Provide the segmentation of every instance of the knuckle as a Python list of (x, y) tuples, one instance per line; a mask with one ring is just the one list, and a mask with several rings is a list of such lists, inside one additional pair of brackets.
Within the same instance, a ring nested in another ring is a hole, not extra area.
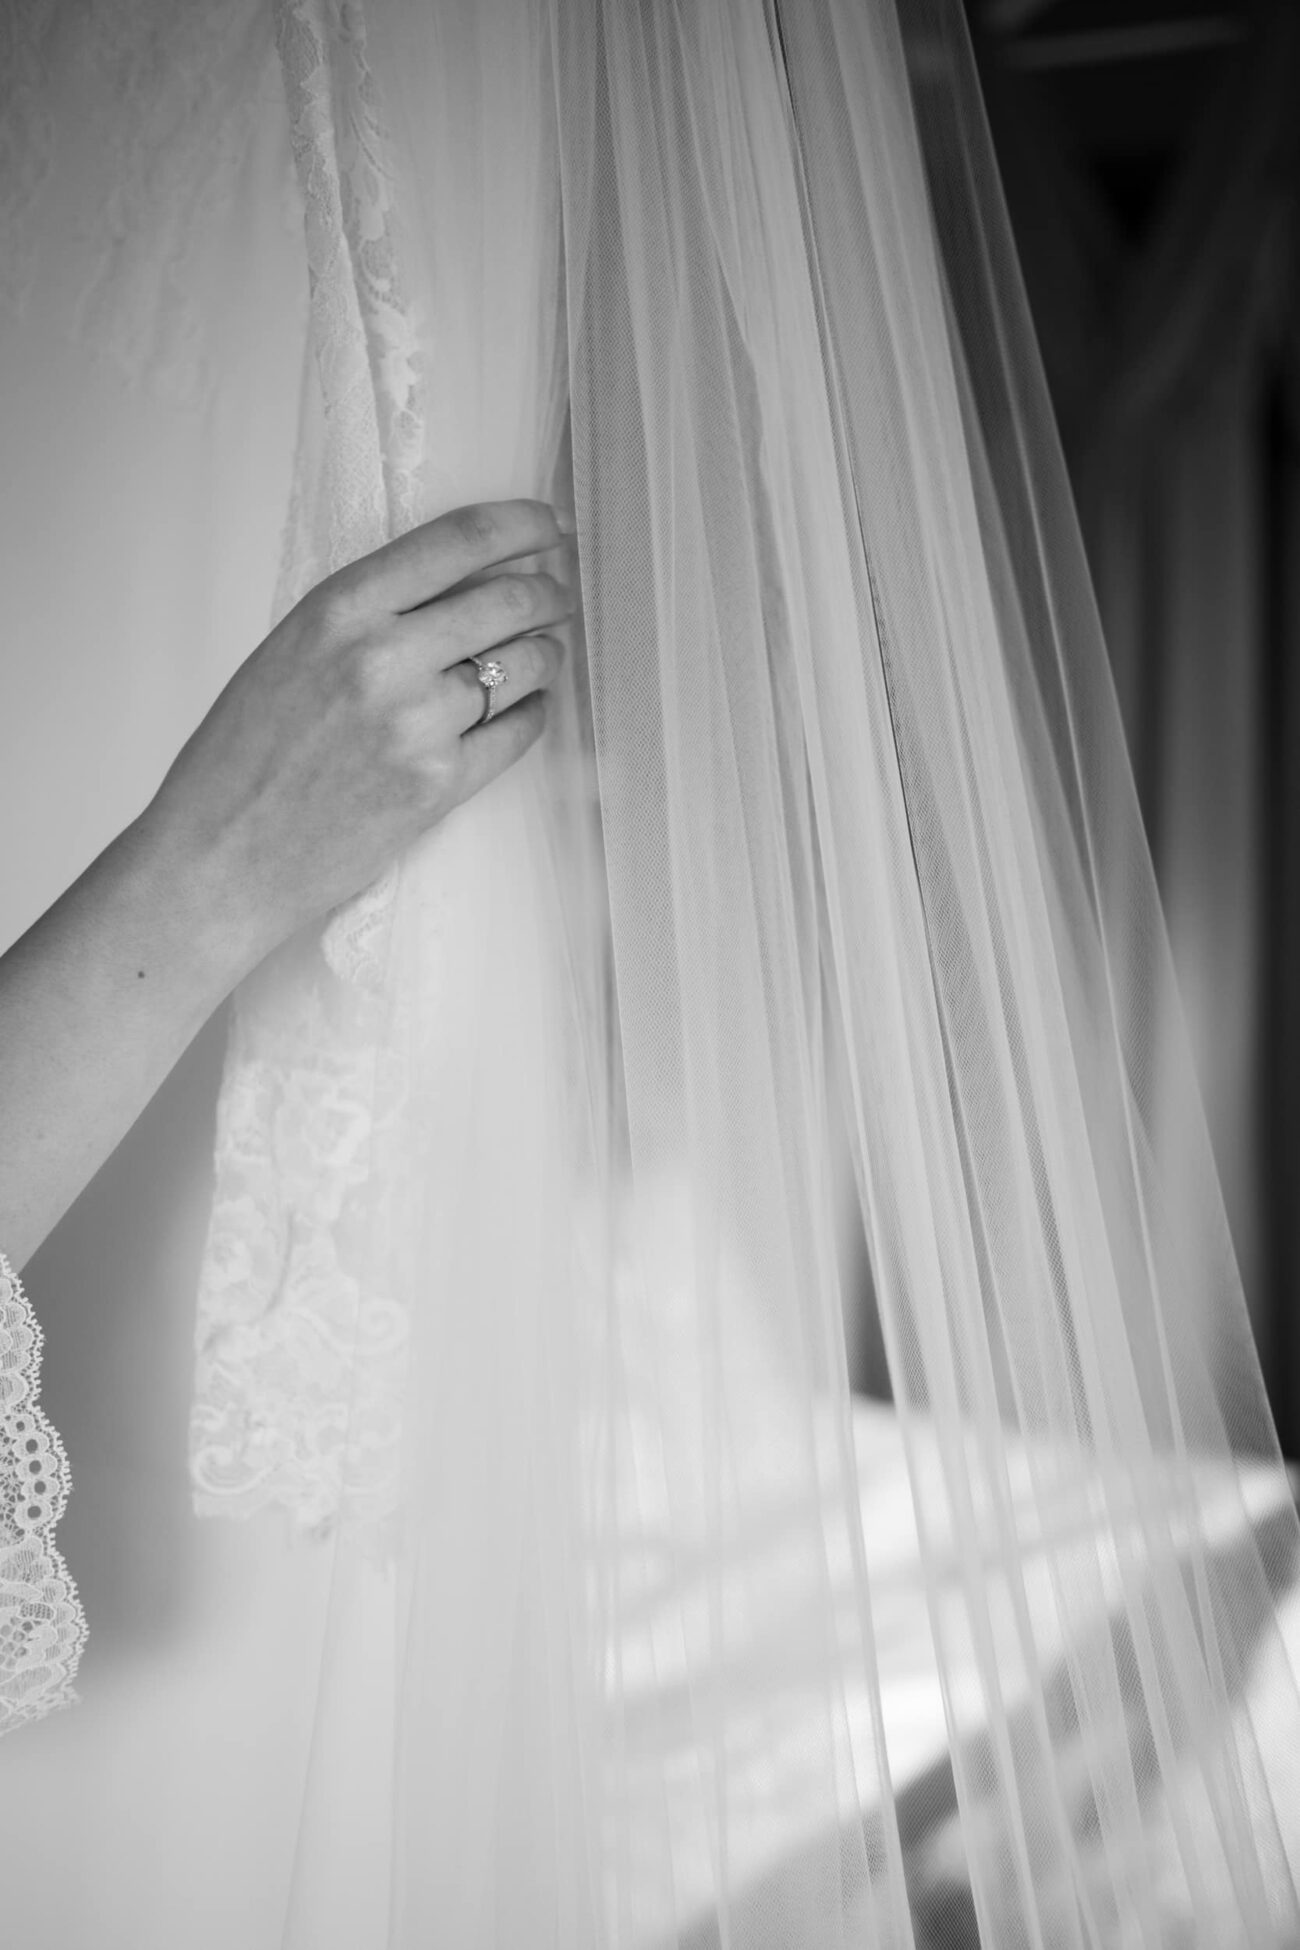
[(495, 579), (499, 604), (509, 618), (516, 620), (530, 618), (537, 612), (539, 597), (537, 586), (538, 578), (519, 575), (506, 575)]
[(396, 646), (381, 638), (366, 638), (351, 645), (343, 661), (343, 680), (350, 697), (366, 711), (384, 713), (396, 696), (398, 656)]
[(338, 571), (318, 583), (304, 600), (304, 607), (308, 609), (318, 634), (331, 641), (346, 635), (355, 624), (359, 610), (356, 576), (348, 571)]
[(488, 504), (476, 503), (467, 505), (453, 512), (449, 519), (455, 539), (466, 549), (476, 553), (490, 547), (497, 537), (497, 521), (495, 513)]

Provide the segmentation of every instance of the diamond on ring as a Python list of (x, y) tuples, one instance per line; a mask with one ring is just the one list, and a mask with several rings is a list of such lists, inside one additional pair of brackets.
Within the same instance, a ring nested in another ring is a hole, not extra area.
[(470, 659), (475, 665), (480, 685), (484, 693), (484, 705), (478, 724), (486, 724), (493, 716), (497, 705), (496, 690), (505, 683), (507, 675), (505, 667), (499, 660), (482, 658), (475, 656)]

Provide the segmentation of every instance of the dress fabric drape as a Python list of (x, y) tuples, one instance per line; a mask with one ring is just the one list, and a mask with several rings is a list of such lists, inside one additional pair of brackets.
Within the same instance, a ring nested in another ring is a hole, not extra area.
[[(311, 307), (277, 613), (327, 571), (422, 518), (473, 500), (531, 493), (576, 509), (581, 621), (545, 743), (328, 921), (288, 941), (237, 993), (216, 1114), (215, 1179), (200, 1277), (189, 1472), (200, 1524), (210, 1631), (157, 1662), (167, 1725), (141, 1679), (81, 1708), (100, 1769), (114, 1727), (167, 1758), (167, 1888), (208, 1890), (251, 1945), (369, 1946), (1287, 1944), (1299, 1927), (1287, 1733), (1300, 1717), (1275, 1603), (1300, 1539), (1259, 1379), (1086, 568), (957, 9), (944, 5), (702, 0), (669, 9), (599, 0), (281, 0), (238, 48), (260, 114), (283, 116), (300, 196)], [(835, 1232), (841, 1122), (863, 1213), (895, 1400), (882, 1425), (850, 1401)], [(157, 1828), (116, 1814), (95, 1875), (121, 1941), (150, 1942)], [(927, 1701), (951, 1794), (936, 1793), (909, 1726)], [(30, 1775), (49, 1791), (78, 1740), (58, 1720)], [(156, 64), (174, 16), (142, 7), (139, 45)], [(185, 1941), (224, 1940), (195, 1901)]]

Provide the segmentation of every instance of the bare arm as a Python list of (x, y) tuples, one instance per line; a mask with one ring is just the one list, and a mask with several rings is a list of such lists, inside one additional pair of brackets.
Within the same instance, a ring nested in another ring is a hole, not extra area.
[(0, 1245), (20, 1268), (122, 1138), (210, 1014), (265, 951), (226, 887), (197, 860), (181, 858), (143, 819), (121, 834), (0, 960)]
[[(519, 757), (543, 728), (545, 690), (559, 668), (560, 644), (544, 632), (571, 614), (568, 592), (550, 575), (482, 575), (496, 566), (561, 544), (553, 513), (536, 502), (515, 502), (459, 511), (418, 529), (318, 586), (239, 669), (178, 757), (152, 802), (0, 960), (0, 1246), (20, 1268), (122, 1138), (202, 1025), (240, 979), (286, 935), (366, 886), (411, 840)], [(477, 727), (483, 694), (469, 657), (491, 649), (507, 671), (502, 716)]]

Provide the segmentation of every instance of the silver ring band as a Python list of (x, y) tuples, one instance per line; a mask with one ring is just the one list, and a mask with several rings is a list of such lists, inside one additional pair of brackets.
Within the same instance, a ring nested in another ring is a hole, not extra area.
[(469, 659), (475, 666), (479, 682), (484, 694), (483, 710), (474, 728), (487, 724), (493, 717), (497, 708), (497, 691), (506, 681), (507, 673), (502, 663), (496, 659), (472, 655)]

